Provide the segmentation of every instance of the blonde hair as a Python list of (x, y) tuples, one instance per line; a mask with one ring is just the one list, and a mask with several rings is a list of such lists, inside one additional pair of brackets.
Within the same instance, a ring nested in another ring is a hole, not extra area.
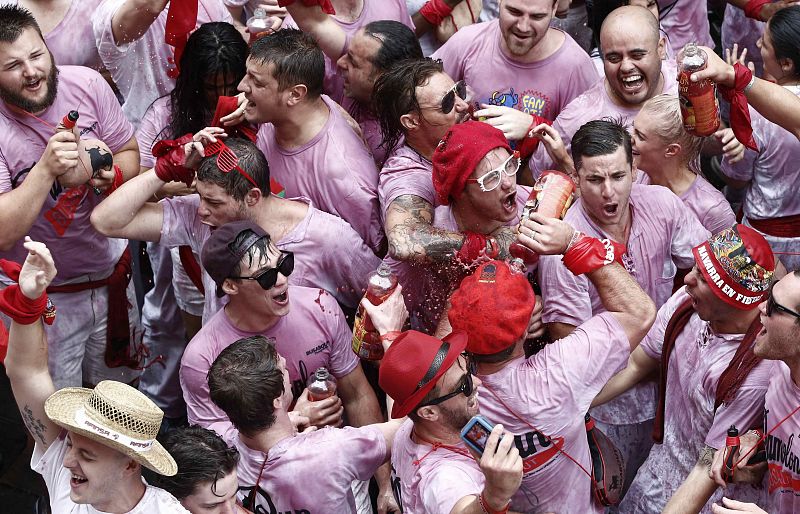
[(661, 94), (652, 98), (643, 104), (641, 111), (652, 114), (656, 124), (654, 129), (657, 136), (666, 144), (680, 143), (683, 154), (683, 161), (696, 173), (699, 169), (699, 156), (704, 138), (691, 135), (684, 130), (679, 100), (676, 96)]

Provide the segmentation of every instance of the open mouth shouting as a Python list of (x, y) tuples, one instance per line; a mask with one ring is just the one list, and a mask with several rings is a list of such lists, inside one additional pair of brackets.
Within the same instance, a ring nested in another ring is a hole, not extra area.
[(79, 475), (72, 473), (70, 481), (70, 485), (72, 488), (76, 488), (85, 483), (88, 482), (88, 479)]
[(282, 292), (272, 297), (273, 301), (279, 305), (282, 306), (288, 305), (288, 284)]
[(516, 199), (517, 193), (515, 191), (505, 196), (502, 203), (503, 207), (506, 212), (516, 214), (517, 210)]
[(620, 81), (622, 85), (623, 89), (626, 93), (636, 93), (640, 91), (643, 87), (645, 82), (642, 74), (637, 73), (623, 77), (621, 77)]
[(616, 217), (619, 212), (619, 203), (608, 203), (603, 205), (603, 211), (607, 217)]

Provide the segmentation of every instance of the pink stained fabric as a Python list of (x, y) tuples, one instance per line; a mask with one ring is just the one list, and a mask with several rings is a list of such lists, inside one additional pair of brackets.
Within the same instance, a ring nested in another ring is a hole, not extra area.
[[(630, 513), (660, 512), (694, 467), (705, 445), (718, 450), (724, 447), (728, 428), (733, 424), (743, 433), (759, 421), (763, 412), (765, 395), (772, 371), (773, 361), (762, 361), (748, 376), (732, 401), (721, 406), (714, 412), (715, 395), (720, 376), (727, 367), (743, 338), (743, 334), (715, 334), (695, 312), (677, 338), (670, 359), (667, 382), (664, 442), (653, 446), (647, 459), (639, 471), (620, 508)], [(683, 287), (661, 307), (653, 326), (641, 344), (642, 349), (652, 359), (661, 360), (665, 329), (677, 307), (689, 297)], [(726, 488), (725, 496), (741, 501), (765, 504), (763, 490), (747, 486), (733, 486)], [(719, 501), (723, 494), (722, 489), (717, 489), (701, 512), (710, 513), (712, 504)]]
[(354, 132), (331, 99), (323, 95), (322, 97), (329, 109), (330, 115), (325, 125), (315, 137), (303, 146), (289, 150), (279, 147), (275, 137), (275, 127), (271, 124), (261, 124), (256, 143), (266, 157), (270, 165), (271, 176), (285, 187), (287, 196), (306, 196), (321, 210), (336, 215), (348, 222), (373, 251), (377, 251), (385, 242), (377, 194), (378, 172), (369, 151), (362, 140)]
[(267, 458), (255, 495), (255, 507), (251, 506), (254, 512), (332, 512), (344, 514), (356, 514), (356, 505), (351, 488), (351, 482), (358, 480), (369, 480), (376, 470), (388, 457), (389, 450), (382, 432), (373, 425), (358, 428), (346, 427), (341, 429), (328, 427), (312, 432), (282, 439), (269, 450), (269, 455), (246, 446), (237, 435), (225, 438), (239, 450), (238, 476), (240, 485), (238, 499), (244, 502), (252, 493), (253, 485), (258, 479), (261, 468)]
[(551, 120), (555, 119), (568, 104), (598, 81), (596, 73), (586, 52), (567, 34), (561, 47), (553, 55), (534, 63), (520, 63), (505, 55), (501, 47), (499, 22), (495, 20), (463, 27), (434, 53), (433, 57), (442, 59), (445, 72), (455, 80), (463, 79), (474, 92), (473, 102), (512, 107), (527, 113), (538, 115)]
[[(81, 116), (76, 125), (82, 139), (95, 138), (104, 141), (113, 153), (120, 149), (133, 137), (134, 129), (125, 117), (113, 92), (99, 73), (88, 68), (72, 66), (60, 66), (58, 93), (53, 104), (36, 118), (13, 111), (4, 103), (0, 104), (0, 194), (19, 187), (44, 151), (55, 128), (68, 111), (78, 108)], [(46, 198), (41, 212), (28, 233), (34, 240), (45, 242), (51, 250), (59, 273), (53, 283), (60, 284), (73, 278), (105, 270), (119, 259), (124, 247), (94, 230), (89, 219), (92, 210), (105, 197), (96, 195), (90, 188), (74, 188), (65, 192), (55, 181), (53, 188)], [(20, 240), (9, 250), (0, 252), (0, 258), (23, 262), (27, 253)]]
[[(334, 15), (333, 19), (344, 31), (348, 41), (360, 29), (371, 22), (382, 20), (393, 20), (404, 24), (413, 30), (414, 26), (408, 11), (405, 0), (364, 0), (361, 14), (353, 22), (346, 22), (341, 20)], [(325, 55), (325, 74), (323, 86), (323, 91), (336, 102), (342, 103), (344, 96), (344, 81), (337, 68), (337, 59), (332, 59)], [(289, 13), (283, 20), (282, 28), (298, 29), (297, 24)], [(347, 49), (344, 47), (342, 53)]]
[[(180, 381), (186, 403), (189, 422), (207, 427), (213, 423), (228, 421), (227, 416), (210, 400), (207, 375), (211, 365), (221, 351), (240, 339), (256, 335), (262, 335), (273, 341), (280, 355), (286, 359), (286, 365), (292, 385), (292, 393), (295, 400), (306, 386), (307, 378), (324, 365), (335, 377), (340, 378), (352, 372), (359, 363), (351, 348), (352, 334), (340, 308), (332, 296), (322, 290), (295, 286), (289, 286), (290, 312), (271, 328), (262, 332), (247, 332), (234, 326), (224, 309), (218, 312), (209, 320), (188, 344), (181, 360)], [(217, 427), (217, 431), (222, 434), (228, 430)]]
[(721, 40), (722, 48), (727, 49), (731, 49), (737, 43), (740, 54), (745, 47), (748, 51), (746, 61), (752, 62), (755, 66), (757, 76), (762, 76), (763, 70), (763, 61), (760, 51), (757, 46), (757, 42), (764, 32), (766, 27), (766, 23), (746, 17), (744, 10), (728, 3), (725, 7), (724, 18), (721, 30)]
[[(174, 88), (175, 81), (166, 74), (174, 66), (170, 61), (173, 56), (173, 48), (165, 43), (165, 29), (167, 9), (163, 10), (145, 33), (135, 42), (118, 45), (114, 39), (111, 26), (113, 16), (126, 0), (104, 0), (91, 15), (94, 37), (101, 58), (125, 100), (123, 110), (130, 121), (137, 127), (149, 105), (158, 98), (168, 93)], [(224, 21), (232, 24), (232, 18), (221, 0), (199, 0), (198, 13), (196, 27), (212, 21)]]
[[(631, 132), (633, 120), (642, 106), (631, 107), (619, 105), (609, 96), (604, 78), (568, 104), (554, 121), (553, 126), (559, 133), (567, 150), (571, 149), (571, 139), (581, 126), (587, 122), (607, 117), (621, 120), (629, 126)], [(662, 61), (663, 88), (661, 93), (677, 95), (676, 64), (672, 61)], [(537, 178), (543, 170), (552, 169), (553, 164), (543, 145), (539, 146), (530, 161), (529, 166)]]
[(408, 146), (402, 143), (391, 153), (380, 172), (379, 178), (378, 193), (382, 215), (385, 220), (389, 205), (397, 198), (404, 195), (412, 195), (420, 197), (429, 203), (432, 207), (436, 205), (436, 197), (432, 180), (432, 163)]
[[(308, 204), (308, 211), (304, 219), (280, 240), (275, 245), (282, 250), (295, 252), (295, 268), (289, 279), (291, 285), (325, 289), (346, 307), (356, 307), (360, 301), (369, 274), (376, 269), (380, 261), (349, 225), (340, 218), (317, 210), (307, 198), (295, 198), (291, 200)], [(160, 243), (170, 247), (189, 245), (195, 253), (199, 254), (205, 241), (210, 237), (210, 227), (201, 223), (198, 213), (199, 196), (192, 195), (161, 201), (164, 215)], [(217, 298), (215, 294), (216, 285), (208, 274), (203, 271), (203, 282), (206, 293), (203, 321), (206, 322), (227, 303), (227, 297)]]
[[(628, 270), (640, 286), (654, 300), (657, 309), (670, 298), (677, 268), (688, 269), (694, 266), (693, 247), (708, 239), (710, 234), (697, 219), (669, 189), (659, 186), (634, 184), (630, 196), (632, 219), (628, 244)], [(576, 277), (566, 269), (559, 256), (542, 256), (539, 263), (539, 280), (544, 300), (543, 323), (561, 322), (577, 326), (592, 316), (604, 310), (597, 291), (585, 276)], [(607, 404), (594, 408), (592, 412), (596, 419), (609, 424), (630, 424), (643, 422), (654, 418), (655, 387), (652, 382), (639, 385)], [(565, 220), (576, 229), (594, 237), (610, 237), (600, 230), (584, 211), (582, 203), (579, 199), (566, 214)]]
[[(800, 511), (800, 470), (797, 463), (800, 462), (800, 452), (794, 442), (800, 430), (800, 417), (796, 412), (769, 435), (765, 443), (769, 470), (767, 474), (768, 480), (767, 493), (768, 497), (767, 510), (773, 514), (791, 514)], [(796, 409), (800, 403), (800, 387), (793, 382), (788, 366), (783, 361), (775, 361), (773, 373), (765, 398), (765, 432), (770, 431), (782, 420)]]
[(140, 160), (140, 166), (146, 168), (154, 168), (156, 160), (152, 153), (152, 148), (155, 143), (163, 139), (171, 139), (171, 134), (167, 133), (171, 119), (171, 104), (170, 97), (167, 95), (157, 100), (146, 110), (138, 128), (137, 127), (136, 135), (139, 146)]
[(380, 168), (386, 156), (386, 150), (380, 146), (382, 142), (382, 134), (380, 126), (380, 121), (367, 109), (358, 102), (346, 96), (341, 103), (342, 106), (359, 125), (363, 134), (363, 138), (367, 146), (372, 153), (375, 164)]
[[(444, 448), (433, 449), (432, 445), (415, 443), (411, 438), (413, 424), (411, 420), (406, 420), (396, 434), (392, 448), (392, 481), (396, 498), (401, 504), (404, 514), (427, 514), (450, 513), (457, 502), (462, 498), (472, 495), (479, 495), (483, 490), (485, 478), (477, 463), (472, 457)], [(462, 442), (455, 446), (463, 451), (468, 451)]]
[(668, 35), (672, 46), (678, 54), (684, 46), (691, 42), (696, 42), (697, 44), (714, 48), (714, 43), (711, 37), (706, 4), (691, 0), (658, 0), (661, 27)]
[[(602, 513), (603, 509), (592, 498), (590, 479), (579, 466), (556, 449), (557, 444), (587, 470), (592, 470), (584, 421), (584, 415), (593, 399), (615, 372), (627, 362), (630, 351), (629, 341), (618, 321), (610, 313), (602, 313), (589, 319), (568, 336), (549, 345), (528, 359), (521, 357), (506, 364), (503, 369), (491, 375), (478, 375), (484, 385), (479, 387), (480, 412), (493, 423), (502, 423), (505, 428), (516, 435), (515, 441), (523, 460), (523, 481), (519, 491), (512, 499), (512, 510), (522, 512)], [(533, 426), (535, 430), (509, 412), (503, 403)], [(485, 389), (491, 389), (502, 401), (495, 396)]]
[(730, 205), (725, 196), (707, 181), (704, 177), (697, 175), (695, 180), (688, 190), (681, 194), (680, 198), (686, 206), (690, 208), (701, 223), (711, 234), (715, 234), (736, 224), (736, 218)]

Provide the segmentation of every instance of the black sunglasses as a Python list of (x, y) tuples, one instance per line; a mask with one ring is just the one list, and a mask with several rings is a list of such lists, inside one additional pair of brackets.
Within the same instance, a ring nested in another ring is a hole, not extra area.
[(464, 80), (460, 80), (443, 96), (441, 103), (441, 109), (444, 114), (450, 113), (453, 109), (455, 105), (455, 96), (457, 93), (460, 99), (465, 100), (467, 96), (466, 82)]
[(773, 296), (772, 291), (774, 284), (774, 282), (770, 287), (768, 296), (767, 300), (766, 311), (766, 316), (770, 317), (775, 310), (776, 310), (795, 317), (796, 318), (800, 319), (800, 314), (776, 302)]
[(467, 371), (462, 377), (457, 388), (452, 392), (424, 403), (418, 407), (437, 405), (446, 401), (463, 393), (467, 397), (471, 396), (473, 392), (473, 386), (472, 375), (475, 374), (476, 368), (474, 363), (468, 354), (461, 354), (466, 357)]
[(275, 286), (279, 273), (287, 277), (293, 272), (294, 266), (294, 257), (293, 252), (287, 251), (282, 251), (276, 267), (263, 270), (252, 276), (248, 277), (228, 277), (232, 279), (251, 280), (256, 280), (262, 289), (268, 290)]

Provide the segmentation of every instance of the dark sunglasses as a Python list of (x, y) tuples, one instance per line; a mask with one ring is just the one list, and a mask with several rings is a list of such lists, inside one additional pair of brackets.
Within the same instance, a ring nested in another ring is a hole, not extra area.
[(247, 180), (255, 187), (260, 188), (252, 177), (238, 165), (239, 159), (236, 155), (222, 140), (218, 140), (205, 146), (204, 153), (205, 157), (209, 157), (217, 154), (216, 164), (220, 171), (227, 173), (235, 169)]
[(449, 114), (453, 109), (455, 105), (455, 96), (457, 93), (460, 99), (465, 100), (467, 96), (467, 89), (465, 80), (460, 80), (454, 84), (454, 86), (443, 96), (441, 103), (441, 109), (444, 114)]
[(287, 251), (281, 251), (281, 256), (279, 259), (276, 267), (263, 270), (252, 276), (246, 277), (228, 277), (232, 279), (251, 280), (256, 280), (263, 290), (268, 290), (275, 286), (279, 273), (286, 277), (290, 276), (294, 268), (294, 257), (293, 252)]
[(457, 388), (452, 392), (424, 403), (418, 407), (437, 405), (446, 401), (463, 393), (467, 397), (471, 396), (473, 392), (473, 386), (472, 375), (475, 374), (476, 368), (474, 363), (468, 354), (461, 354), (466, 357), (467, 371), (462, 377)]
[(800, 319), (800, 313), (792, 310), (776, 302), (773, 296), (772, 291), (774, 284), (774, 282), (770, 287), (768, 296), (767, 300), (766, 311), (766, 316), (770, 318), (774, 311), (778, 311), (783, 313), (788, 314), (796, 318)]

